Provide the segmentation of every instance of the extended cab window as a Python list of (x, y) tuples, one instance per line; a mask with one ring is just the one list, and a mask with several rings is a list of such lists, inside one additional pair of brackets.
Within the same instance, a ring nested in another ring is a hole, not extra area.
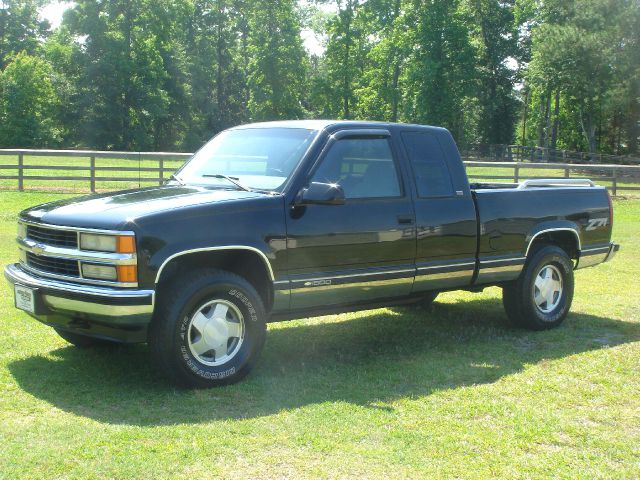
[(388, 140), (384, 138), (341, 139), (334, 143), (313, 176), (312, 181), (326, 183), (336, 183), (341, 185), (344, 190), (346, 198), (366, 198), (397, 197), (401, 196), (401, 190), (398, 175)]
[(435, 135), (427, 132), (417, 132), (404, 132), (401, 134), (403, 143), (408, 157), (411, 162), (419, 197), (453, 196), (453, 189), (450, 175), (443, 152)]

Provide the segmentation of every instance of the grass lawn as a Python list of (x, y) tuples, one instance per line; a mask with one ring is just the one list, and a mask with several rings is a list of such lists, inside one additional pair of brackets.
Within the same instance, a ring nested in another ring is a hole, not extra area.
[[(145, 345), (78, 350), (65, 343), (53, 331), (14, 309), (11, 290), (3, 280), (0, 292), (0, 478), (286, 478), (603, 478), (639, 478), (640, 470), (640, 200), (616, 200), (614, 237), (623, 247), (613, 262), (577, 272), (573, 310), (562, 327), (553, 331), (532, 333), (508, 327), (497, 287), (480, 294), (454, 293), (442, 294), (432, 308), (391, 308), (270, 325), (263, 358), (252, 374), (239, 385), (212, 390), (188, 391), (173, 389), (155, 372)], [(15, 216), (22, 208), (62, 196), (40, 193), (0, 192), (0, 265), (15, 260)]]

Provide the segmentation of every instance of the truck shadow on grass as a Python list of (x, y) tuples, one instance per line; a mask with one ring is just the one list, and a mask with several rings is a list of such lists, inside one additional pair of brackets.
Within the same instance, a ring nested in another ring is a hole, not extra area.
[(505, 376), (522, 371), (525, 366), (640, 340), (640, 325), (584, 314), (571, 314), (560, 329), (544, 332), (530, 332), (509, 328), (499, 299), (480, 299), (456, 304), (435, 304), (429, 308), (412, 307), (356, 313), (328, 323), (317, 320), (277, 325), (269, 331), (265, 350), (257, 368), (242, 382), (232, 386), (208, 390), (183, 390), (172, 387), (154, 369), (146, 346), (118, 346), (84, 350), (68, 347), (58, 349), (45, 356), (35, 356), (13, 362), (8, 366), (13, 376), (24, 391), (64, 411), (110, 424), (165, 425), (258, 417), (325, 402), (347, 402), (371, 408), (394, 409), (389, 403), (396, 399), (422, 397), (437, 391), (494, 382)]

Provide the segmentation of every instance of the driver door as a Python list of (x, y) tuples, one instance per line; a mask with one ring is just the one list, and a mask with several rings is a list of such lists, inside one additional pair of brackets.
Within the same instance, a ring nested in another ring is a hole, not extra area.
[(291, 308), (296, 310), (331, 305), (349, 304), (398, 297), (410, 294), (415, 272), (416, 238), (415, 219), (412, 202), (408, 190), (404, 186), (402, 170), (394, 155), (389, 132), (382, 130), (373, 135), (365, 135), (354, 129), (355, 134), (341, 136), (331, 141), (309, 175), (309, 182), (339, 184), (344, 191), (345, 201), (340, 205), (307, 204), (293, 207), (287, 219), (287, 243), (289, 270), (291, 282)]

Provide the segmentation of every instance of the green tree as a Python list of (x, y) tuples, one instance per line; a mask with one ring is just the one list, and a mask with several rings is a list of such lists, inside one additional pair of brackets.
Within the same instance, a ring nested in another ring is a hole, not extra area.
[(80, 60), (82, 55), (81, 48), (65, 26), (59, 28), (48, 37), (41, 50), (43, 58), (51, 65), (54, 73), (51, 78), (51, 82), (57, 93), (59, 101), (53, 114), (56, 122), (60, 125), (63, 145), (76, 145), (83, 141), (76, 126), (80, 124), (82, 118), (81, 111), (78, 107), (81, 100), (78, 87), (83, 74)]
[[(619, 32), (617, 44), (619, 48), (619, 54), (614, 57), (613, 75), (616, 81), (609, 98), (614, 111), (609, 135), (612, 147), (616, 147), (614, 153), (629, 153), (635, 155), (639, 153), (640, 119), (640, 3), (636, 1), (624, 2), (618, 22)], [(622, 141), (627, 145), (622, 147)]]
[(82, 68), (83, 74), (79, 87), (82, 101), (79, 106), (86, 114), (80, 126), (82, 135), (90, 146), (130, 150), (152, 148), (156, 143), (153, 137), (157, 120), (166, 119), (169, 101), (166, 89), (167, 74), (154, 30), (155, 20), (151, 0), (80, 0), (64, 18), (64, 23), (77, 38), (82, 38), (83, 48)]
[(371, 34), (377, 31), (377, 40), (368, 52), (361, 87), (357, 89), (355, 93), (358, 102), (357, 111), (360, 117), (378, 120), (383, 120), (395, 122), (399, 120), (403, 93), (403, 77), (402, 72), (407, 64), (407, 59), (411, 50), (411, 36), (407, 34), (408, 28), (406, 18), (403, 14), (403, 0), (376, 0), (367, 2), (366, 7), (370, 14), (367, 31)]
[(50, 27), (49, 23), (39, 19), (38, 9), (45, 4), (45, 0), (0, 0), (0, 69), (4, 68), (12, 56), (23, 50), (31, 55), (35, 54), (41, 42), (46, 36)]
[(469, 97), (472, 92), (475, 72), (474, 51), (471, 44), (470, 33), (465, 17), (456, 0), (435, 0), (424, 2), (416, 0), (408, 14), (408, 25), (414, 25), (410, 32), (413, 46), (408, 68), (407, 87), (404, 118), (414, 122), (443, 126), (449, 129), (459, 142), (467, 139), (468, 125), (469, 119), (466, 106), (470, 104)]
[(514, 136), (515, 119), (517, 115), (518, 103), (514, 96), (515, 71), (508, 64), (515, 62), (518, 55), (518, 26), (515, 21), (513, 1), (483, 0), (467, 0), (464, 10), (468, 13), (471, 20), (472, 41), (476, 50), (477, 91), (478, 111), (478, 132), (481, 142), (493, 144), (511, 143)]
[(56, 145), (60, 139), (60, 128), (56, 121), (55, 112), (60, 103), (52, 81), (54, 74), (52, 67), (44, 60), (20, 52), (13, 59), (4, 69), (0, 77), (0, 140), (0, 144), (6, 147), (42, 147)]
[[(574, 0), (570, 2), (550, 1), (543, 4), (538, 25), (533, 29), (532, 60), (527, 73), (527, 82), (537, 94), (538, 105), (531, 105), (531, 110), (539, 112), (536, 116), (537, 143), (544, 146), (553, 145), (556, 135), (560, 144), (577, 143), (574, 148), (583, 148), (591, 152), (600, 150), (620, 151), (620, 141), (615, 139), (627, 133), (629, 148), (637, 147), (638, 95), (638, 18), (640, 7), (639, 3), (622, 0)], [(576, 143), (576, 132), (580, 132), (582, 138)]]
[(249, 12), (247, 48), (248, 58), (247, 78), (249, 95), (248, 108), (251, 120), (267, 120), (293, 118), (300, 118), (304, 116), (303, 101), (304, 90), (306, 86), (307, 60), (300, 33), (301, 24), (296, 2), (292, 0), (284, 0), (277, 2), (263, 0), (252, 4)]
[(362, 7), (367, 3), (356, 0), (337, 0), (336, 5), (338, 12), (327, 23), (327, 34), (328, 40), (324, 58), (325, 67), (323, 80), (320, 86), (323, 90), (325, 106), (324, 110), (326, 115), (330, 117), (348, 119), (353, 118), (355, 105), (357, 101), (355, 91), (360, 86), (366, 67), (366, 57), (369, 47), (366, 11)]
[(186, 63), (188, 83), (190, 87), (190, 99), (191, 121), (187, 135), (187, 145), (195, 147), (200, 145), (214, 133), (246, 120), (247, 93), (246, 88), (246, 64), (243, 59), (242, 37), (246, 30), (246, 15), (242, 12), (246, 6), (244, 2), (223, 0), (211, 1), (196, 0), (190, 7), (186, 23)]

